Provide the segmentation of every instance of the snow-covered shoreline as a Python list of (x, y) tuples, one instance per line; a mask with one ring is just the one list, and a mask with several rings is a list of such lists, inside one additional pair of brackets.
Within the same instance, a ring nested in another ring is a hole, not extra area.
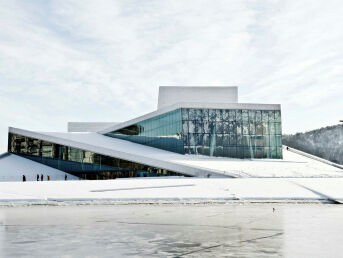
[(0, 182), (0, 205), (12, 205), (43, 204), (47, 205), (86, 204), (128, 204), (151, 203), (183, 203), (187, 204), (206, 203), (247, 202), (313, 202), (336, 203), (343, 202), (343, 178), (239, 178), (235, 179), (175, 178), (169, 178), (163, 179), (156, 178), (152, 179), (129, 179), (98, 181), (65, 181), (21, 182)]

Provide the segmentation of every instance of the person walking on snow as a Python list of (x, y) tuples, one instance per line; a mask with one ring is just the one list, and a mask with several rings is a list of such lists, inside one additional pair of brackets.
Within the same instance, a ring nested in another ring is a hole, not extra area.
[(65, 182), (67, 179), (67, 174), (65, 174)]
[(26, 176), (24, 174), (23, 176), (23, 182), (27, 181), (26, 180)]
[(41, 180), (42, 182), (44, 177), (42, 173), (41, 175)]
[(37, 174), (37, 181), (39, 181), (39, 174)]

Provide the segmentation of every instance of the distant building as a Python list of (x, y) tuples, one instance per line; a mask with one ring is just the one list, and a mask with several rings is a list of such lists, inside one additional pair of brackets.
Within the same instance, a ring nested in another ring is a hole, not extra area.
[(238, 103), (237, 87), (160, 87), (157, 110), (134, 119), (120, 123), (68, 123), (68, 133), (49, 133), (35, 132), (9, 127), (8, 152), (54, 168), (84, 179), (108, 179), (120, 177), (159, 176), (181, 175), (186, 176), (224, 176), (218, 172), (175, 161), (185, 155), (191, 160), (192, 156), (199, 155), (207, 156), (211, 159), (218, 157), (246, 159), (282, 159), (281, 112), (279, 104), (256, 104)]

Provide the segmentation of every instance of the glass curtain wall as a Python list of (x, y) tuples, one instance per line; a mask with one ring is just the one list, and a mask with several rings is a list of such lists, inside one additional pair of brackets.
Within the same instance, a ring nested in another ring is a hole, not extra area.
[(182, 128), (181, 113), (181, 109), (178, 109), (143, 121), (139, 122), (139, 123), (105, 134), (112, 137), (126, 140), (141, 144), (174, 152), (184, 154), (184, 146), (182, 138)]
[(186, 154), (197, 154), (209, 156), (213, 156), (239, 158), (273, 158), (282, 159), (281, 114), (280, 110), (234, 110), (212, 109), (186, 109), (182, 108), (182, 125), (184, 149)]
[(226, 109), (202, 109), (182, 108), (138, 123), (116, 131), (107, 134), (108, 136), (123, 139), (158, 148), (183, 154), (196, 154), (210, 156), (241, 158), (265, 158), (282, 159), (281, 113), (280, 110), (246, 110), (234, 109), (230, 110)]
[(92, 152), (53, 143), (20, 135), (9, 133), (8, 152), (20, 155), (24, 157), (58, 169), (85, 179), (111, 179), (119, 177), (134, 177), (157, 176), (182, 176), (181, 174), (163, 169), (149, 166), (117, 158), (110, 157)]

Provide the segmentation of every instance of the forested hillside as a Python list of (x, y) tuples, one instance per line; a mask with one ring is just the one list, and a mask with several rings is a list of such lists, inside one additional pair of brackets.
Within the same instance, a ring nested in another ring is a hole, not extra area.
[(283, 135), (283, 144), (320, 157), (343, 165), (343, 125), (336, 125), (334, 126), (330, 126), (307, 132), (303, 133), (298, 133), (294, 135)]

